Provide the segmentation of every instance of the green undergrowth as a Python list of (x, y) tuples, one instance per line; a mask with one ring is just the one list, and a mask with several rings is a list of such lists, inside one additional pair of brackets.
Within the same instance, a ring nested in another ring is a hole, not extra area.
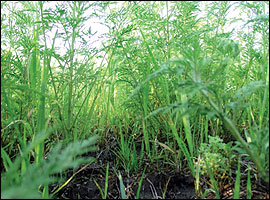
[[(253, 164), (248, 168), (247, 193), (250, 198), (252, 187), (250, 180), (251, 174), (269, 183), (269, 3), (264, 1), (252, 2), (199, 2), (195, 1), (161, 2), (150, 1), (140, 2), (88, 2), (84, 1), (56, 2), (13, 2), (1, 1), (1, 176), (1, 198), (53, 198), (56, 193), (67, 185), (80, 170), (94, 162), (92, 156), (87, 157), (88, 152), (110, 150), (116, 158), (110, 163), (121, 184), (123, 172), (133, 174), (172, 170), (178, 173), (188, 173), (194, 177), (194, 186), (198, 196), (205, 197), (210, 190), (220, 197), (219, 189), (225, 181), (229, 182), (235, 177), (234, 198), (239, 197), (241, 169), (245, 160)], [(109, 167), (103, 175), (106, 181), (104, 190), (96, 183), (103, 198), (107, 197)], [(108, 32), (97, 35), (92, 21), (98, 22)], [(55, 182), (61, 183), (61, 187), (51, 195), (48, 187)], [(209, 188), (203, 191), (199, 183), (206, 179)], [(69, 169), (73, 169), (73, 177), (66, 177), (64, 172)], [(232, 12), (241, 13), (241, 17), (231, 17)], [(121, 186), (121, 196), (126, 197), (123, 184)], [(60, 172), (62, 180), (55, 178)], [(96, 46), (96, 39), (101, 44)], [(109, 166), (106, 161), (104, 166)]]

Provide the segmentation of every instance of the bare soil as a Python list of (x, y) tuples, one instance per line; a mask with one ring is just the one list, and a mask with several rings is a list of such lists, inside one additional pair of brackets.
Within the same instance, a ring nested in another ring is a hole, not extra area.
[[(102, 199), (101, 193), (96, 184), (97, 183), (104, 192), (105, 184), (105, 171), (107, 163), (109, 163), (109, 171), (107, 197), (109, 199), (121, 199), (120, 184), (117, 174), (120, 170), (122, 176), (126, 195), (128, 199), (135, 199), (139, 185), (139, 183), (143, 173), (143, 168), (137, 173), (132, 172), (128, 174), (122, 169), (114, 170), (114, 162), (116, 158), (115, 154), (112, 153), (111, 149), (105, 148), (97, 152), (93, 152), (83, 156), (90, 156), (98, 158), (97, 162), (87, 165), (82, 165), (76, 171), (68, 170), (66, 173), (66, 180), (76, 173), (72, 180), (55, 195), (55, 199)], [(194, 178), (186, 172), (178, 172), (161, 169), (157, 169), (148, 165), (144, 176), (142, 182), (139, 195), (139, 199), (196, 199), (201, 198), (204, 191), (211, 187), (207, 183), (211, 182), (204, 177), (200, 177), (200, 187), (202, 191), (200, 195), (195, 193)], [(260, 179), (259, 179), (254, 176), (251, 177), (252, 189), (252, 199), (269, 199), (269, 186)], [(232, 199), (233, 195), (235, 179), (233, 175), (231, 180), (227, 180), (219, 186), (219, 192), (222, 199)], [(246, 186), (247, 178), (244, 167), (241, 177), (240, 199), (246, 199)], [(50, 186), (50, 193), (53, 193), (62, 184), (55, 184)], [(215, 194), (211, 191), (206, 195), (206, 199), (211, 199), (215, 198)]]

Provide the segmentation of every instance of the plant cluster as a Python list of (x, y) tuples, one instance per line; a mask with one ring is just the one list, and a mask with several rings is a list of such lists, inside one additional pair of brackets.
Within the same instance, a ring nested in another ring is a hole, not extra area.
[(209, 135), (209, 144), (205, 143), (201, 144), (199, 154), (200, 152), (200, 160), (198, 161), (198, 165), (200, 168), (201, 174), (205, 175), (209, 177), (210, 177), (208, 172), (210, 167), (210, 169), (214, 175), (214, 179), (221, 180), (224, 176), (228, 175), (228, 173), (231, 169), (233, 162), (234, 158), (236, 158), (236, 155), (233, 146), (232, 148), (233, 142), (228, 142), (230, 143), (224, 144), (222, 139), (217, 136), (213, 137)]

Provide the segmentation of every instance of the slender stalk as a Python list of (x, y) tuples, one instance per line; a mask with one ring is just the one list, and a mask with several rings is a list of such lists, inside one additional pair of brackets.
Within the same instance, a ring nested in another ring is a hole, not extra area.
[[(42, 78), (40, 91), (43, 95), (44, 94), (46, 93), (46, 89), (48, 77), (48, 67), (47, 50), (46, 37), (45, 32), (45, 28), (43, 22), (42, 24), (42, 28), (45, 44), (44, 58), (43, 63), (42, 74)], [(39, 110), (38, 125), (37, 132), (39, 133), (45, 129), (45, 99), (46, 101), (45, 96), (40, 96), (39, 106)], [(39, 143), (35, 148), (36, 156), (36, 162), (40, 162), (42, 158), (42, 155), (44, 151), (43, 147), (43, 143)], [(42, 22), (43, 20), (43, 3), (41, 2), (39, 2), (40, 8), (40, 14)]]
[(240, 197), (240, 180), (241, 176), (240, 165), (240, 156), (238, 162), (237, 174), (235, 183), (234, 192), (233, 199), (239, 199)]
[[(72, 126), (72, 111), (73, 113), (72, 105), (73, 87), (73, 69), (74, 51), (75, 51), (74, 49), (76, 33), (76, 28), (75, 24), (72, 28), (72, 36), (71, 49), (70, 58), (69, 75), (69, 85), (68, 102), (68, 114), (67, 127), (71, 132)], [(76, 2), (73, 2), (72, 13), (72, 18), (75, 19), (76, 19), (75, 15), (76, 9)]]

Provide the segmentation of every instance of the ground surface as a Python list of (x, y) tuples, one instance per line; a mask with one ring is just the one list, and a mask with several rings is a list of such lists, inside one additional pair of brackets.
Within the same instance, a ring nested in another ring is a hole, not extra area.
[[(105, 180), (105, 170), (108, 162), (110, 167), (109, 169), (108, 186), (107, 198), (112, 199), (121, 199), (119, 179), (117, 175), (119, 171), (120, 171), (123, 178), (123, 182), (125, 187), (126, 193), (128, 199), (135, 199), (141, 177), (142, 177), (143, 169), (142, 169), (137, 173), (126, 174), (124, 170), (116, 170), (114, 168), (113, 161), (116, 157), (109, 148), (86, 155), (89, 156), (98, 157), (98, 161), (88, 165), (83, 165), (73, 172), (72, 169), (66, 172), (66, 180), (76, 173), (76, 174), (67, 185), (60, 190), (55, 196), (56, 199), (102, 199), (101, 193), (96, 184), (97, 183), (104, 192)], [(139, 198), (144, 199), (192, 199), (201, 198), (201, 196), (195, 194), (194, 180), (192, 176), (187, 174), (173, 171), (167, 171), (155, 169), (151, 170), (151, 166), (148, 166), (148, 170), (146, 170), (142, 183), (140, 191)], [(251, 180), (252, 184), (252, 199), (264, 199), (269, 198), (269, 187), (262, 180), (257, 179), (253, 176)], [(220, 188), (220, 195), (222, 199), (232, 199), (234, 187), (234, 180), (230, 180), (230, 183), (224, 183)], [(241, 179), (240, 198), (245, 199), (246, 197), (246, 180), (247, 182), (246, 174), (242, 174)], [(210, 187), (206, 184), (207, 180), (202, 178), (202, 180), (200, 187), (204, 190)], [(50, 186), (50, 193), (54, 192), (62, 184), (55, 184)], [(214, 193), (209, 192), (206, 196), (207, 199), (215, 198)]]
[[(167, 173), (155, 172), (151, 172), (145, 173), (140, 190), (140, 194), (139, 198), (144, 199), (159, 199), (163, 198), (174, 199), (190, 199), (195, 197), (195, 191), (194, 187), (193, 178), (189, 175), (182, 175), (178, 173), (168, 172)], [(102, 197), (99, 190), (97, 186), (93, 180), (95, 180), (104, 192), (105, 178), (104, 172), (105, 167), (97, 166), (97, 164), (93, 164), (88, 166), (74, 177), (72, 181), (64, 188), (57, 193), (56, 198), (81, 199), (101, 199)], [(123, 170), (121, 173), (126, 190), (127, 198), (132, 198), (133, 200), (136, 196), (140, 180), (142, 176), (142, 173), (132, 175), (126, 174)], [(121, 198), (119, 179), (116, 172), (111, 168), (109, 171), (108, 185), (108, 189), (107, 198), (112, 199), (117, 199)], [(52, 185), (51, 190), (57, 189), (60, 185)], [(71, 170), (68, 174), (69, 178), (72, 174)]]

